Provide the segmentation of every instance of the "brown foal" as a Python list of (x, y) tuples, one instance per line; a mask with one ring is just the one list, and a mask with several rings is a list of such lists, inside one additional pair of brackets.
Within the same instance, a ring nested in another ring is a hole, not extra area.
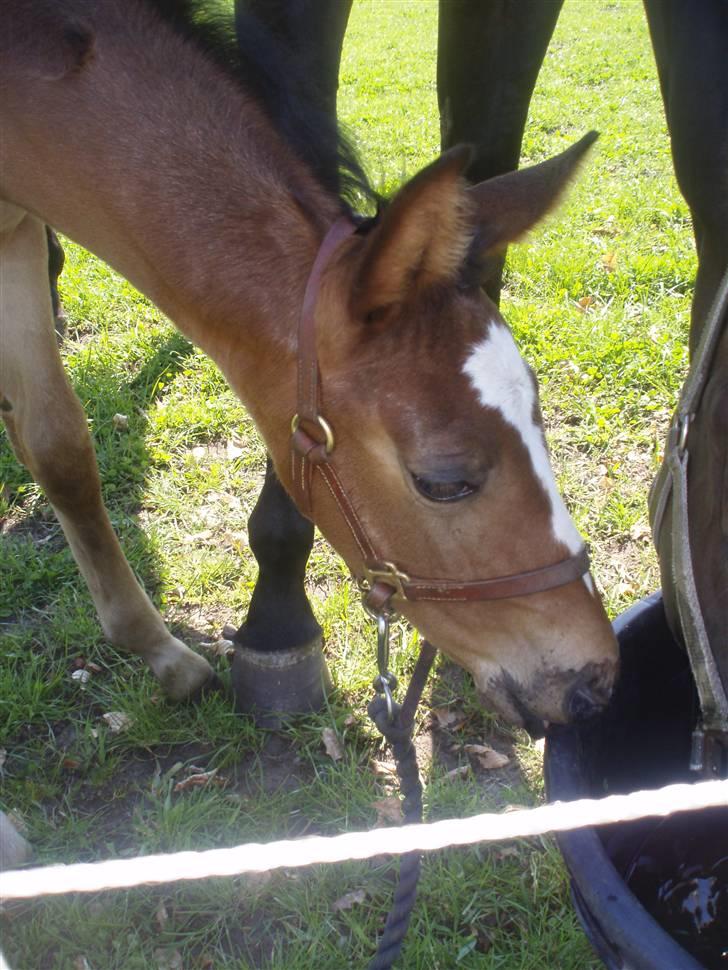
[[(306, 282), (322, 238), (347, 207), (282, 134), (250, 90), (161, 15), (155, 0), (56, 0), (52, 3), (0, 0), (0, 201), (0, 410), (16, 454), (44, 489), (62, 525), (110, 641), (144, 658), (171, 698), (189, 698), (212, 677), (208, 663), (171, 635), (127, 565), (102, 503), (96, 463), (83, 412), (65, 377), (57, 347), (48, 284), (47, 223), (101, 256), (155, 302), (189, 338), (211, 355), (254, 417), (284, 485), (291, 491), (290, 426), (296, 407), (297, 328)], [(376, 220), (367, 221), (339, 245), (322, 276), (316, 308), (322, 408), (335, 433), (337, 465), (368, 534), (384, 556), (405, 571), (459, 581), (501, 577), (551, 565), (576, 553), (582, 543), (556, 489), (543, 437), (536, 386), (502, 319), (479, 285), (491, 256), (525, 233), (555, 204), (588, 146), (589, 138), (551, 161), (468, 188), (463, 176), (469, 153), (455, 148), (406, 184)], [(617, 671), (617, 648), (602, 606), (588, 575), (551, 590), (492, 602), (405, 602), (397, 607), (434, 643), (472, 672), (488, 703), (516, 723), (568, 720), (576, 691), (593, 710), (606, 703)], [(363, 557), (325, 483), (314, 482), (311, 509), (317, 524), (357, 575)]]

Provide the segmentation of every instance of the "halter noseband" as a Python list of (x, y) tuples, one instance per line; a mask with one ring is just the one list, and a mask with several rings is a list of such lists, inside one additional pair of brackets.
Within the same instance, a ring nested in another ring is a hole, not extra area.
[(391, 600), (443, 602), (467, 602), (514, 598), (554, 589), (577, 580), (589, 570), (589, 555), (585, 546), (566, 559), (541, 568), (501, 577), (466, 581), (425, 578), (410, 575), (378, 554), (345, 490), (332, 456), (335, 446), (334, 430), (320, 412), (321, 388), (316, 345), (316, 306), (322, 276), (337, 248), (356, 231), (356, 226), (348, 217), (340, 217), (329, 229), (319, 249), (307, 283), (299, 324), (298, 347), (297, 412), (292, 420), (291, 449), (293, 489), (300, 508), (312, 519), (312, 489), (313, 473), (316, 469), (333, 498), (354, 539), (363, 561), (361, 572), (356, 577), (362, 591), (365, 608), (376, 615), (392, 611)]

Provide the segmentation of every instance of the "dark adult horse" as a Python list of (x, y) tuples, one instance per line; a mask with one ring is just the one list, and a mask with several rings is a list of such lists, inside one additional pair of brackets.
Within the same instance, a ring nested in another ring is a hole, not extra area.
[[(690, 351), (697, 347), (709, 308), (728, 263), (728, 5), (722, 0), (644, 0), (671, 139), (676, 176), (692, 215), (699, 261), (693, 302)], [(530, 100), (563, 0), (440, 0), (437, 80), (443, 150), (461, 142), (475, 145), (476, 157), (467, 175), (476, 182), (516, 169)], [(728, 332), (717, 348), (713, 374), (705, 388), (702, 406), (691, 427), (691, 460), (689, 468), (690, 531), (697, 588), (708, 635), (715, 649), (724, 642), (728, 620)], [(238, 8), (251, 10), (298, 55), (315, 84), (322, 106), (335, 111), (340, 54), (352, 0), (237, 0)], [(304, 562), (312, 530), (297, 517), (271, 476), (267, 482), (252, 524), (285, 520), (300, 545), (300, 562)], [(656, 535), (664, 592), (673, 631), (679, 630), (673, 591), (671, 518), (669, 506)], [(490, 260), (483, 284), (491, 299), (498, 302), (504, 258), (503, 253)], [(253, 632), (257, 643), (267, 643), (268, 629), (261, 635), (257, 628), (257, 602), (239, 635), (246, 643)], [(728, 691), (728, 649), (717, 657)]]

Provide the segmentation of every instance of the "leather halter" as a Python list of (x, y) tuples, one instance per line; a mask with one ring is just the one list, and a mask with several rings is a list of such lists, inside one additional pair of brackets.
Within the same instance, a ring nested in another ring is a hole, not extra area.
[(292, 421), (291, 449), (293, 492), (300, 509), (313, 520), (312, 497), (313, 472), (317, 471), (331, 494), (355, 541), (363, 562), (357, 580), (364, 593), (364, 606), (375, 614), (391, 611), (393, 600), (444, 602), (467, 602), (513, 598), (550, 590), (576, 581), (589, 570), (589, 554), (585, 545), (568, 558), (544, 567), (507, 576), (477, 580), (463, 581), (412, 576), (378, 554), (348, 496), (332, 457), (335, 446), (334, 430), (320, 412), (322, 393), (316, 346), (316, 306), (322, 277), (335, 251), (358, 227), (347, 217), (341, 216), (329, 229), (319, 249), (306, 287), (298, 330), (298, 365), (297, 412)]

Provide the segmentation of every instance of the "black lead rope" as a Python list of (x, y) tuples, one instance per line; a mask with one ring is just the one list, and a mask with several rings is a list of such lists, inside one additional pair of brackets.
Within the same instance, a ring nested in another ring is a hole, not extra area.
[[(402, 807), (405, 825), (422, 822), (422, 786), (420, 781), (415, 749), (412, 739), (415, 713), (436, 654), (435, 648), (428, 641), (422, 641), (421, 649), (404, 702), (400, 705), (383, 695), (375, 697), (368, 706), (368, 714), (391, 747), (394, 755), (403, 800)], [(401, 855), (399, 877), (392, 904), (376, 953), (367, 970), (389, 970), (400, 954), (415, 902), (421, 866), (421, 852), (415, 851)]]

